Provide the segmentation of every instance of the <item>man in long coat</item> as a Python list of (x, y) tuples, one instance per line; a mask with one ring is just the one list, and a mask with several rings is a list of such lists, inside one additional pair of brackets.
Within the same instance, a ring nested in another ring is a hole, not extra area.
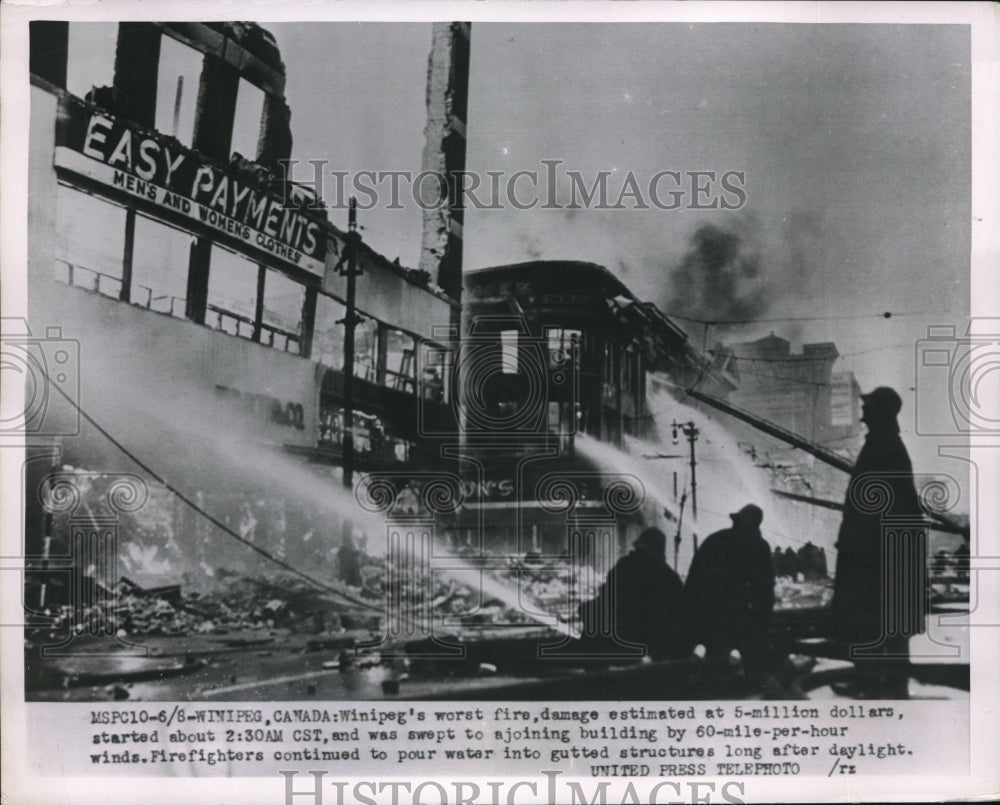
[(775, 578), (770, 547), (759, 531), (764, 516), (762, 510), (754, 504), (749, 504), (729, 516), (733, 522), (732, 527), (709, 535), (697, 551), (690, 567), (685, 588), (693, 641), (705, 646), (707, 657), (725, 657), (734, 649), (739, 650), (748, 671), (755, 676), (768, 671), (768, 632), (773, 611)]
[(926, 610), (926, 530), (919, 526), (923, 514), (915, 487), (911, 461), (900, 437), (897, 416), (903, 403), (896, 392), (889, 387), (880, 387), (863, 396), (862, 420), (869, 430), (850, 479), (837, 544), (838, 554), (834, 587), (833, 614), (836, 633), (849, 658), (855, 663), (856, 675), (853, 694), (864, 697), (906, 698), (909, 658), (908, 637), (924, 631)]

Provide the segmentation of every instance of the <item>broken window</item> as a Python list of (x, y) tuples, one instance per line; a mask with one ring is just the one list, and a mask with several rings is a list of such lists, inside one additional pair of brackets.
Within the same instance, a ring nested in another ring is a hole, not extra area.
[(386, 327), (383, 332), (386, 348), (384, 385), (399, 390), (411, 392), (415, 391), (415, 339), (401, 331)]
[(431, 344), (424, 344), (421, 375), (421, 394), (425, 400), (437, 403), (444, 403), (450, 401), (451, 370), (452, 364), (452, 352), (447, 348)]
[(113, 85), (118, 29), (118, 25), (113, 23), (91, 22), (71, 22), (69, 26), (67, 56), (67, 91), (80, 98), (86, 98), (94, 87), (109, 87)]
[[(409, 459), (413, 443), (408, 440), (396, 437), (386, 432), (385, 424), (380, 418), (374, 415), (355, 410), (352, 419), (353, 446), (356, 456), (370, 458), (382, 462), (405, 461)], [(344, 425), (344, 409), (337, 404), (321, 405), (318, 436), (318, 448), (338, 451), (343, 448)]]
[(549, 362), (549, 366), (553, 368), (566, 367), (580, 347), (582, 336), (581, 330), (558, 328), (547, 328), (547, 335)]
[(208, 325), (228, 333), (249, 339), (254, 337), (258, 289), (258, 276), (260, 269), (257, 263), (214, 244), (212, 248), (208, 288), (208, 303), (205, 320)]
[(140, 215), (136, 215), (132, 265), (132, 277), (129, 301), (147, 308), (179, 317), (184, 317), (192, 235)]
[(165, 34), (161, 39), (157, 79), (157, 90), (155, 114), (155, 129), (178, 139), (183, 145), (192, 146), (197, 103), (204, 57), (201, 53)]
[(263, 344), (296, 354), (300, 353), (302, 329), (302, 314), (305, 298), (305, 287), (300, 283), (273, 269), (268, 268), (265, 272), (262, 317), (260, 324), (260, 340)]
[(501, 342), (501, 372), (505, 374), (516, 374), (518, 371), (518, 330), (505, 330), (500, 332)]
[(379, 328), (376, 320), (366, 317), (355, 325), (355, 340), (354, 375), (357, 377), (372, 383), (376, 382), (378, 370)]
[(312, 348), (313, 359), (333, 369), (342, 370), (344, 354), (344, 320), (346, 313), (346, 306), (332, 297), (322, 293), (317, 296), (317, 303)]
[(231, 146), (231, 153), (238, 153), (245, 158), (252, 161), (256, 161), (264, 105), (265, 93), (244, 78), (240, 78), (235, 110)]
[(64, 185), (58, 185), (56, 207), (57, 222), (55, 243), (56, 277), (62, 281), (117, 298), (121, 295), (123, 274), (126, 219), (127, 214), (124, 207)]

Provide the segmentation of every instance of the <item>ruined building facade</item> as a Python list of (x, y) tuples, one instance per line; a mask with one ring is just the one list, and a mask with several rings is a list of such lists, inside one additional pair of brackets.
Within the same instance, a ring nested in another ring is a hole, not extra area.
[[(341, 539), (339, 522), (291, 523), (289, 509), (256, 503), (281, 496), (213, 471), (213, 439), (231, 429), (258, 447), (295, 455), (336, 487), (345, 430), (353, 432), (356, 470), (423, 466), (441, 454), (434, 433), (453, 436), (456, 426), (450, 402), (453, 341), (434, 328), (453, 321), (460, 304), (421, 272), (398, 265), (359, 243), (352, 263), (357, 268), (353, 418), (344, 422), (347, 213), (331, 210), (307, 188), (288, 181), (280, 162), (293, 155), (292, 114), (285, 98), (286, 70), (273, 35), (255, 23), (99, 23), (38, 21), (30, 26), (30, 116), (27, 276), (28, 338), (71, 344), (69, 370), (51, 376), (65, 395), (53, 389), (31, 431), (52, 460), (28, 464), (31, 489), (55, 461), (105, 471), (135, 470), (135, 465), (84, 417), (88, 414), (125, 447), (185, 490), (216, 490), (220, 501), (215, 510), (237, 527), (247, 505), (260, 542), (313, 532), (335, 548)], [(30, 516), (28, 542), (41, 543), (44, 518)], [(182, 533), (204, 528), (184, 520)]]
[(850, 447), (850, 442), (860, 434), (860, 387), (851, 371), (833, 371), (840, 354), (835, 345), (829, 342), (804, 344), (801, 352), (792, 352), (789, 341), (772, 333), (758, 340), (732, 344), (720, 352), (724, 357), (727, 368), (738, 377), (739, 385), (731, 398), (731, 402), (806, 439), (824, 444), (832, 448)]

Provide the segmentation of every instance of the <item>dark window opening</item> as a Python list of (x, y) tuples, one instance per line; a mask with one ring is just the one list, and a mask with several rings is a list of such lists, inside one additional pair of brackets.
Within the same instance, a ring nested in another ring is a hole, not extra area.
[[(387, 433), (383, 421), (377, 416), (363, 412), (355, 411), (352, 418), (353, 424), (352, 432), (355, 455), (380, 461), (389, 461), (404, 462), (409, 460), (414, 444), (410, 441)], [(344, 411), (339, 405), (321, 405), (317, 445), (320, 450), (342, 450), (344, 433)]]
[(422, 347), (423, 353), (421, 365), (421, 394), (424, 399), (437, 403), (445, 403), (450, 401), (453, 355), (449, 349), (431, 344), (424, 344)]

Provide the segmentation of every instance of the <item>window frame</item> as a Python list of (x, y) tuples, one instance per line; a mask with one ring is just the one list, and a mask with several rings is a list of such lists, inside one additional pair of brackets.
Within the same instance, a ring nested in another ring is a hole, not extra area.
[[(89, 289), (106, 297), (128, 301), (130, 297), (132, 265), (132, 251), (134, 240), (134, 229), (135, 209), (110, 197), (93, 192), (84, 185), (59, 177), (57, 181), (56, 230), (60, 229), (58, 205), (58, 190), (62, 189), (81, 194), (96, 202), (110, 205), (124, 213), (124, 226), (122, 250), (120, 264), (122, 273), (117, 278), (99, 269), (76, 262), (72, 258), (54, 255), (54, 261), (69, 267), (67, 284), (76, 287), (89, 287), (73, 280), (76, 270), (81, 269), (94, 275), (94, 287)], [(119, 284), (118, 294), (103, 293), (100, 289), (100, 277), (105, 277)]]
[[(173, 311), (173, 301), (170, 311), (159, 311), (152, 307), (152, 294), (150, 293), (146, 305), (132, 301), (132, 291), (136, 284), (134, 280), (135, 258), (135, 242), (136, 228), (139, 217), (155, 225), (165, 227), (190, 238), (192, 245), (198, 237), (195, 233), (162, 219), (143, 212), (139, 212), (129, 207), (126, 225), (126, 271), (128, 280), (127, 287), (123, 287), (122, 301), (156, 312), (166, 313), (176, 318), (186, 318), (186, 293), (184, 298), (170, 297), (185, 303), (180, 316), (176, 316)], [(189, 285), (191, 273), (191, 249), (189, 244), (184, 281), (185, 288)], [(152, 291), (157, 289), (139, 283), (138, 286)]]
[[(312, 334), (305, 331), (308, 320), (308, 307), (310, 303), (310, 286), (280, 269), (241, 253), (220, 242), (213, 241), (211, 245), (216, 248), (222, 249), (256, 267), (254, 309), (254, 315), (252, 320), (242, 314), (220, 308), (206, 298), (206, 320), (209, 314), (225, 315), (237, 320), (237, 333), (227, 333), (240, 338), (301, 357), (307, 357), (307, 345)], [(295, 333), (264, 323), (264, 297), (266, 290), (266, 278), (268, 270), (273, 271), (303, 288), (303, 304), (300, 310), (299, 323), (300, 333)], [(248, 338), (239, 333), (239, 322), (251, 325), (251, 334)], [(276, 334), (286, 338), (284, 349), (277, 347), (274, 342)], [(210, 255), (208, 269), (208, 282), (211, 283), (212, 273), (212, 260)], [(221, 332), (228, 332), (219, 327), (206, 322), (206, 326)], [(264, 331), (270, 332), (270, 342), (265, 342), (263, 338)], [(294, 352), (287, 347), (293, 342), (298, 346)]]

